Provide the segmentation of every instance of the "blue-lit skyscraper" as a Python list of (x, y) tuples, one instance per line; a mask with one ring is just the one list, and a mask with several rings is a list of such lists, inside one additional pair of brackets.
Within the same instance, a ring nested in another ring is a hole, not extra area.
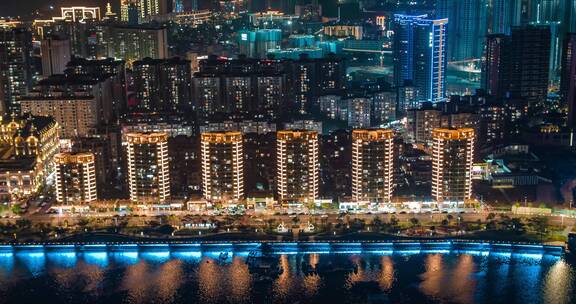
[(446, 95), (447, 41), (446, 31), (448, 23), (448, 19), (427, 19), (426, 16), (417, 16), (395, 15), (395, 34), (396, 36), (394, 41), (395, 83), (398, 87), (402, 85), (407, 81), (411, 81), (419, 93), (419, 100), (422, 101), (436, 102), (443, 101)]
[(450, 24), (447, 30), (448, 38), (448, 47), (447, 54), (450, 61), (457, 61), (480, 58), (482, 55), (485, 39), (487, 32), (487, 22), (488, 0), (437, 0), (436, 13), (436, 18), (448, 18)]
[(394, 16), (394, 42), (393, 46), (394, 60), (394, 71), (395, 85), (398, 87), (403, 86), (406, 81), (412, 81), (413, 75), (413, 27), (415, 20), (421, 19), (425, 19), (428, 15), (416, 15), (414, 16), (398, 14)]
[(522, 25), (522, 20), (523, 4), (522, 0), (492, 0), (487, 2), (488, 26), (488, 32), (491, 34), (509, 34), (512, 26)]

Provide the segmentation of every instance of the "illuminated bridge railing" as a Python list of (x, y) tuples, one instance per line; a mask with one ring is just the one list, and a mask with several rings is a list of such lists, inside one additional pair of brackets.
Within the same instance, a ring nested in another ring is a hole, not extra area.
[(501, 242), (487, 241), (440, 240), (424, 240), (420, 241), (406, 240), (388, 241), (312, 241), (308, 242), (242, 241), (225, 242), (219, 241), (188, 242), (182, 241), (158, 242), (143, 241), (129, 242), (88, 242), (62, 243), (56, 242), (34, 243), (0, 243), (0, 252), (39, 251), (63, 251), (86, 252), (98, 251), (113, 252), (135, 251), (139, 252), (154, 251), (177, 252), (255, 252), (273, 254), (321, 253), (343, 253), (354, 254), (365, 253), (414, 254), (431, 252), (446, 253), (468, 253), (472, 252), (481, 253), (499, 252), (512, 253), (532, 253), (556, 255), (562, 255), (565, 247), (528, 243)]

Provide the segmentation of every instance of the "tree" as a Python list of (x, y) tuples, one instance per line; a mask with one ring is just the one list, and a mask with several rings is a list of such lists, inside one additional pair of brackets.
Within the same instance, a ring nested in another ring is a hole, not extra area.
[(83, 228), (89, 225), (90, 221), (89, 220), (85, 218), (81, 218), (78, 222), (77, 225), (82, 228)]
[(12, 212), (17, 215), (21, 214), (22, 212), (21, 206), (18, 204), (14, 204), (11, 209)]
[(489, 213), (486, 219), (487, 221), (494, 220), (496, 217), (497, 216), (493, 213)]
[(524, 223), (518, 218), (511, 218), (508, 225), (508, 229), (512, 230), (519, 234), (523, 233), (524, 231)]
[(20, 219), (16, 221), (16, 223), (17, 227), (21, 229), (29, 229), (31, 226), (31, 221), (27, 219)]
[(292, 223), (295, 225), (299, 223), (300, 221), (300, 219), (296, 216), (292, 218)]
[(540, 239), (542, 242), (543, 237), (546, 232), (548, 225), (548, 218), (543, 216), (537, 216), (539, 217), (534, 217), (529, 220), (530, 224), (532, 227), (532, 229), (540, 235)]
[(172, 234), (175, 230), (173, 226), (167, 224), (160, 226), (157, 230), (157, 232), (162, 234), (167, 235)]
[(268, 229), (272, 229), (276, 226), (275, 223), (276, 225), (276, 220), (273, 218), (269, 218), (267, 221)]
[(413, 227), (417, 227), (419, 224), (419, 220), (416, 218), (414, 217), (410, 219), (410, 223), (411, 223)]
[(381, 219), (377, 216), (376, 215), (372, 221), (372, 225), (374, 230), (376, 231), (380, 231), (381, 227), (382, 227), (382, 223)]
[(398, 227), (399, 221), (396, 217), (397, 216), (392, 215), (392, 217), (390, 219), (390, 225), (394, 228)]

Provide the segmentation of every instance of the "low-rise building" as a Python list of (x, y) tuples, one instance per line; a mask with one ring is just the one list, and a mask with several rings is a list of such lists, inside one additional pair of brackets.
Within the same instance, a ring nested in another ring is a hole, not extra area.
[(58, 122), (51, 118), (26, 115), (22, 117), (0, 118), (0, 196), (8, 197), (29, 195), (35, 193), (42, 184), (44, 180), (53, 170), (53, 157), (59, 150)]

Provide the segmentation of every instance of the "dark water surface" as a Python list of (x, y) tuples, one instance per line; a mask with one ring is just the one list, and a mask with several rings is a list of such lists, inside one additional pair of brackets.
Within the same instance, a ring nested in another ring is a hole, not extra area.
[(434, 251), (322, 253), (275, 253), (254, 257), (247, 252), (208, 252), (152, 250), (117, 252), (34, 251), (0, 252), (0, 303), (576, 303), (576, 266), (574, 262), (558, 256), (529, 253), (515, 253)]

